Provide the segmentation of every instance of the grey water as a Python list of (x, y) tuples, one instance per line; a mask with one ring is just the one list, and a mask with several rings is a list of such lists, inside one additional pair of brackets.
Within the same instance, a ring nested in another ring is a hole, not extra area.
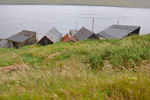
[(38, 34), (38, 39), (40, 39), (47, 32), (53, 27), (54, 27), (64, 35), (69, 32), (69, 30), (73, 29), (77, 29), (78, 30), (83, 26), (89, 29), (90, 30), (92, 30), (92, 20), (94, 17), (94, 33), (97, 33), (110, 26), (113, 24), (118, 24), (118, 22), (122, 25), (130, 25), (141, 26), (141, 29), (140, 34), (145, 34), (150, 33), (150, 19), (149, 21), (150, 15), (150, 9), (146, 8), (132, 8), (116, 7), (96, 6), (89, 6), (69, 5), (0, 5), (0, 38), (7, 38), (23, 30), (27, 30), (36, 31)]

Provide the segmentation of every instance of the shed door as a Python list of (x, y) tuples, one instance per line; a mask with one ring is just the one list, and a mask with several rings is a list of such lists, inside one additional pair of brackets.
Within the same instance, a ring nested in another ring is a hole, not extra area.
[(44, 40), (44, 45), (47, 45), (48, 43), (47, 39)]
[(15, 42), (13, 42), (13, 46), (17, 48), (18, 48), (18, 44)]

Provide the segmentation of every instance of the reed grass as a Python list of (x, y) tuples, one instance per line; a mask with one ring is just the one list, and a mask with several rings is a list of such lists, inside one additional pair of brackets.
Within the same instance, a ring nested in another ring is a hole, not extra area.
[[(42, 46), (38, 45), (26, 46), (19, 49), (0, 48), (0, 66), (3, 67), (9, 65), (14, 65), (15, 63), (22, 64), (22, 69), (11, 73), (0, 73), (0, 99), (3, 100), (43, 100), (55, 99), (58, 100), (66, 100), (79, 99), (79, 100), (90, 99), (110, 100), (111, 99), (118, 100), (122, 99), (127, 100), (149, 100), (150, 96), (150, 66), (149, 62), (150, 58), (150, 34), (147, 35), (137, 36), (133, 36), (125, 38), (121, 40), (114, 39), (110, 40), (86, 40), (76, 43), (67, 43), (59, 42), (53, 45)], [(60, 52), (53, 57), (47, 58), (52, 54), (57, 53), (55, 52)]]

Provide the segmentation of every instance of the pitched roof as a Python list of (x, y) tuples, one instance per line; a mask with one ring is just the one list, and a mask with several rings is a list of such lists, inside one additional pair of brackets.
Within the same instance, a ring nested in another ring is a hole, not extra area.
[(70, 39), (74, 42), (75, 42), (79, 41), (73, 37), (75, 36), (70, 35)]
[(70, 30), (69, 33), (70, 35), (74, 36), (77, 32), (77, 30)]
[(62, 39), (63, 42), (69, 42), (70, 40), (70, 38), (68, 34), (66, 34)]
[(113, 25), (108, 28), (98, 33), (98, 35), (103, 37), (105, 38), (112, 39), (110, 38), (115, 38), (120, 39), (128, 35), (137, 29), (141, 27), (140, 26), (136, 26), (122, 25)]
[(8, 47), (8, 41), (4, 39), (0, 41), (0, 47)]
[(33, 31), (24, 30), (20, 32), (16, 35), (19, 35), (29, 37), (33, 36), (33, 35), (37, 33)]
[(7, 39), (7, 40), (21, 43), (25, 41), (29, 38), (35, 34), (36, 34), (36, 32), (24, 30), (8, 38)]
[(61, 40), (62, 36), (62, 34), (54, 28), (53, 28), (48, 32), (47, 32), (45, 36), (54, 43), (55, 43)]
[(89, 30), (83, 27), (75, 34), (75, 37), (80, 41), (86, 39), (87, 39), (94, 33)]
[(16, 35), (14, 35), (10, 37), (6, 40), (17, 42), (21, 43), (27, 40), (29, 38), (25, 36)]
[(5, 39), (0, 38), (0, 41)]
[(69, 41), (77, 42), (77, 40), (71, 35), (67, 34), (63, 37), (62, 41), (65, 42), (71, 42)]

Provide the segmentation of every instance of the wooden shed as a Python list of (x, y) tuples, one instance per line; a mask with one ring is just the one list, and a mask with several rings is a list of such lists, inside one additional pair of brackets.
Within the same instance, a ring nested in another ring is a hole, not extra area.
[(79, 41), (81, 41), (85, 39), (98, 39), (98, 36), (94, 33), (87, 29), (83, 27), (74, 35), (74, 38), (78, 40)]
[(46, 45), (51, 44), (53, 44), (61, 40), (62, 38), (62, 34), (54, 28), (52, 28), (49, 32), (45, 33), (47, 34), (41, 38), (38, 42), (38, 44)]
[(19, 33), (8, 38), (7, 37), (8, 43), (8, 47), (20, 48), (21, 47), (27, 45), (31, 45), (35, 43), (36, 43), (36, 32), (24, 30), (20, 32)]
[(66, 34), (62, 39), (63, 42), (77, 42), (77, 41), (72, 35)]
[(8, 47), (8, 41), (5, 39), (0, 39), (0, 47)]
[(137, 35), (139, 35), (140, 30), (140, 26), (136, 26), (124, 25), (113, 25), (111, 26), (106, 29), (102, 31), (97, 34), (99, 37), (100, 38), (113, 39), (113, 38), (120, 39), (121, 39), (128, 36), (136, 34)]
[(70, 30), (69, 33), (70, 35), (74, 36), (77, 32), (77, 30)]

